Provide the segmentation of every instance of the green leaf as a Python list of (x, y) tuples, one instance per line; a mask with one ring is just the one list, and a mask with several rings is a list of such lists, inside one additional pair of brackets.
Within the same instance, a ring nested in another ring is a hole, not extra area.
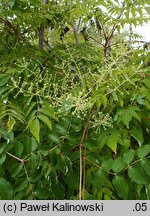
[(128, 174), (131, 180), (136, 183), (139, 184), (148, 184), (150, 182), (150, 178), (147, 177), (139, 165), (136, 165), (132, 167), (128, 167)]
[(0, 165), (2, 165), (6, 159), (6, 154), (4, 152), (1, 156), (0, 154)]
[(20, 164), (16, 164), (12, 167), (11, 172), (11, 176), (14, 177), (15, 177), (19, 174), (23, 167), (23, 165), (21, 162)]
[(32, 152), (30, 156), (30, 160), (29, 160), (31, 168), (31, 169), (35, 170), (37, 168), (38, 164), (38, 159), (36, 154)]
[(108, 160), (103, 161), (101, 165), (104, 170), (106, 171), (110, 171), (112, 167), (113, 161), (113, 159), (111, 158)]
[(57, 144), (61, 143), (60, 142), (60, 139), (58, 135), (53, 133), (54, 134), (50, 134), (49, 136), (51, 141)]
[(65, 127), (66, 126), (61, 125), (57, 125), (56, 127), (58, 131), (59, 134), (64, 135), (68, 132), (67, 131)]
[(40, 108), (40, 112), (41, 112), (46, 115), (50, 117), (55, 120), (59, 120), (58, 119), (55, 114), (54, 110), (52, 106), (50, 106), (48, 102), (44, 101), (41, 110)]
[(141, 118), (139, 114), (138, 113), (139, 109), (136, 107), (131, 106), (131, 108), (130, 106), (127, 110), (130, 114), (130, 115), (136, 119), (140, 122), (141, 120)]
[[(143, 82), (148, 89), (150, 89), (150, 83), (149, 79), (144, 79)], [(148, 55), (148, 59), (145, 60), (149, 60), (149, 56)], [(143, 97), (145, 96), (143, 95), (142, 95)]]
[(38, 144), (35, 138), (33, 137), (32, 136), (30, 142), (29, 140), (30, 144), (30, 151), (33, 152), (37, 149), (38, 145)]
[(146, 156), (150, 153), (150, 144), (146, 144), (148, 145), (144, 145), (137, 150), (136, 152), (138, 157), (141, 158), (142, 158)]
[(9, 183), (9, 182), (4, 179), (5, 178), (0, 178), (0, 199), (3, 200), (11, 200), (13, 197), (13, 192), (12, 188)]
[(24, 114), (21, 109), (17, 104), (18, 103), (12, 102), (8, 104), (8, 106), (9, 110), (8, 108), (9, 115), (17, 119), (23, 123), (25, 122), (24, 115)]
[(150, 15), (150, 7), (146, 7), (144, 8), (149, 15)]
[(122, 122), (127, 126), (125, 127), (129, 128), (129, 124), (133, 117), (139, 121), (141, 121), (141, 119), (137, 112), (138, 111), (140, 110), (136, 107), (130, 106), (131, 107), (119, 109), (117, 113), (116, 114), (115, 119), (116, 119), (118, 123)]
[(51, 107), (47, 108), (43, 108), (39, 111), (46, 115), (50, 117), (55, 120), (59, 120), (58, 119), (55, 115), (55, 114), (53, 110), (53, 108), (49, 108)]
[(123, 170), (126, 166), (125, 161), (124, 163), (123, 158), (119, 157), (113, 161), (112, 166), (112, 170), (115, 172), (119, 172)]
[(10, 78), (9, 76), (1, 75), (0, 78), (0, 86), (2, 86), (6, 84)]
[[(73, 172), (70, 174), (65, 176), (65, 182), (68, 186), (70, 192), (72, 189), (74, 191), (78, 186), (78, 182), (79, 178), (78, 180), (78, 174), (74, 172)], [(87, 177), (86, 180), (88, 181)], [(90, 183), (89, 181), (88, 183)]]
[(98, 171), (94, 173), (92, 181), (93, 186), (97, 188), (99, 191), (101, 188), (104, 184), (106, 180), (106, 177), (104, 173), (100, 168)]
[(22, 143), (16, 143), (15, 146), (15, 151), (17, 156), (20, 157), (22, 156), (23, 150), (24, 148)]
[(5, 91), (9, 90), (9, 87), (7, 86), (4, 86), (0, 87), (0, 95), (2, 95)]
[(5, 146), (5, 144), (1, 143), (0, 146), (0, 153), (1, 155), (4, 150)]
[(8, 114), (6, 109), (6, 105), (2, 103), (0, 103), (0, 119), (2, 119)]
[(97, 107), (99, 111), (99, 109), (102, 104), (104, 109), (105, 109), (107, 105), (107, 99), (106, 95), (99, 95), (98, 99), (96, 101)]
[(31, 132), (34, 137), (35, 137), (38, 142), (39, 142), (40, 136), (39, 138), (40, 128), (40, 124), (38, 119), (36, 118), (34, 119), (32, 119), (29, 123), (30, 132)]
[(107, 133), (108, 133), (106, 141), (106, 145), (115, 153), (116, 153), (117, 147), (117, 145), (120, 141), (120, 136), (121, 136), (120, 132), (117, 128), (113, 127), (115, 128), (109, 129)]
[(66, 174), (68, 171), (69, 170), (68, 165), (68, 160), (66, 156), (62, 155), (59, 157), (59, 166), (62, 172)]
[(131, 134), (137, 141), (140, 147), (142, 145), (144, 141), (143, 136), (143, 131), (141, 126), (139, 125), (138, 127), (134, 128), (131, 130)]
[(146, 159), (142, 159), (140, 162), (141, 167), (142, 167), (146, 174), (150, 176), (150, 160)]
[(34, 192), (35, 197), (39, 199), (48, 199), (50, 196), (50, 191), (46, 190), (48, 189), (42, 188), (40, 188)]
[(34, 107), (35, 107), (36, 103), (37, 102), (32, 102), (26, 107), (25, 108), (25, 112), (24, 110), (25, 113), (26, 118), (31, 112)]
[(8, 132), (10, 132), (13, 128), (16, 122), (14, 118), (11, 116), (10, 115), (7, 123)]
[(3, 168), (3, 165), (0, 165), (0, 177), (4, 177), (5, 175), (5, 168)]
[(117, 149), (117, 140), (115, 136), (114, 139), (110, 139), (112, 138), (110, 137), (106, 139), (108, 140), (107, 141), (106, 145), (115, 153), (116, 153)]
[(54, 186), (55, 185), (58, 183), (57, 174), (55, 168), (52, 166), (50, 169), (50, 174), (49, 172), (51, 182)]
[(62, 200), (64, 200), (65, 194), (65, 190), (63, 184), (62, 185), (59, 181), (57, 184), (52, 185), (52, 190), (55, 196), (55, 199)]
[(9, 132), (3, 128), (0, 127), (0, 134), (7, 142), (8, 143), (14, 142), (13, 141), (14, 137), (14, 133), (11, 131)]
[(15, 194), (14, 195), (13, 200), (23, 200), (25, 197), (26, 193), (23, 191), (21, 191)]
[(44, 115), (38, 115), (38, 118), (47, 125), (49, 129), (52, 129), (52, 126), (50, 121), (48, 117)]
[(127, 182), (123, 176), (115, 176), (112, 181), (112, 183), (114, 186), (117, 192), (118, 196), (125, 200), (129, 197), (128, 196), (129, 187)]
[(98, 134), (98, 140), (97, 138), (98, 144), (98, 145), (100, 149), (101, 150), (106, 143), (107, 137), (107, 132), (105, 130), (101, 130)]
[(50, 156), (51, 162), (53, 166), (57, 166), (56, 165), (58, 161), (59, 156), (58, 155), (56, 151), (52, 151), (50, 154)]
[(17, 182), (16, 181), (13, 187), (14, 189), (14, 193), (16, 193), (24, 190), (25, 188), (28, 184), (28, 183), (27, 179), (25, 179), (21, 178), (23, 179), (18, 179)]
[(131, 150), (127, 150), (123, 155), (123, 160), (127, 165), (131, 163), (133, 161), (135, 152), (134, 151), (132, 148)]

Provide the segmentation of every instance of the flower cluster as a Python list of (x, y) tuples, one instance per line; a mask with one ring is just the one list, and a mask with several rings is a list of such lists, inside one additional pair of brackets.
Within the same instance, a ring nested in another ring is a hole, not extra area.
[(105, 114), (101, 112), (98, 113), (98, 114), (94, 116), (93, 114), (91, 121), (90, 119), (90, 127), (96, 129), (96, 132), (100, 129), (101, 125), (104, 129), (105, 130), (110, 127), (112, 127), (112, 117), (107, 113)]
[(58, 98), (57, 99), (54, 104), (59, 107), (58, 112), (66, 115), (71, 111), (73, 115), (80, 118), (84, 118), (87, 115), (88, 111), (92, 104), (91, 103), (88, 97), (86, 97), (86, 95), (84, 91), (81, 91), (77, 94), (67, 93)]

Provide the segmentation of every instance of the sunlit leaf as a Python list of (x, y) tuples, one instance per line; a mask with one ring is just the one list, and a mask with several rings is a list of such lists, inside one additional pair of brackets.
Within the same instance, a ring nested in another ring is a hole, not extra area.
[(38, 118), (43, 122), (51, 129), (52, 129), (52, 127), (51, 122), (47, 116), (43, 115), (38, 115)]
[(39, 142), (40, 136), (39, 132), (40, 134), (40, 124), (38, 119), (36, 118), (34, 119), (32, 119), (29, 123), (29, 127), (31, 132), (38, 142)]
[(7, 123), (8, 132), (9, 130), (10, 132), (13, 128), (16, 122), (14, 118), (11, 116), (10, 115)]

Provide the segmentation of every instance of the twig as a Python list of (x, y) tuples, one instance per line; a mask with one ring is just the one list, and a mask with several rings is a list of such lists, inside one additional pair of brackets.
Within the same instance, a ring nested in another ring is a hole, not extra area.
[(19, 34), (18, 33), (17, 27), (16, 27), (8, 20), (6, 20), (2, 18), (0, 18), (0, 22), (7, 26), (14, 31), (15, 34)]
[(75, 39), (77, 46), (79, 44), (78, 31), (75, 21), (72, 23), (72, 27)]
[(82, 18), (80, 17), (77, 27), (77, 31), (79, 31), (79, 30), (81, 23)]
[(84, 199), (85, 185), (85, 183), (86, 177), (85, 179), (86, 171), (86, 144), (85, 142), (84, 152), (83, 165), (83, 190), (82, 188), (83, 194), (82, 192), (83, 196), (83, 201)]
[(104, 47), (104, 45), (99, 41), (91, 36), (89, 36), (89, 38), (98, 43), (102, 46)]
[(19, 161), (23, 164), (28, 160), (21, 159), (14, 155), (8, 152), (6, 152), (6, 154)]
[[(42, 22), (39, 28), (39, 50), (43, 51), (42, 50), (44, 49), (44, 45), (45, 33), (45, 24), (43, 23)], [(44, 4), (48, 4), (48, 0), (43, 0), (42, 4), (43, 3)]]
[(83, 171), (82, 156), (82, 147), (83, 141), (85, 137), (86, 133), (89, 123), (89, 119), (88, 119), (84, 127), (83, 133), (81, 138), (79, 146), (80, 158), (80, 175), (79, 190), (79, 198), (81, 201), (82, 197), (82, 182), (83, 178), (82, 180), (83, 176)]
[(34, 198), (34, 194), (32, 184), (31, 184), (29, 176), (27, 170), (25, 166), (25, 164), (23, 164), (26, 176), (28, 182), (31, 190), (31, 192)]
[(108, 173), (109, 174), (114, 175), (115, 177), (116, 173), (111, 172), (104, 169), (100, 166), (97, 164), (86, 158), (86, 162), (87, 161), (92, 164), (99, 168), (100, 169)]
[[(110, 52), (112, 39), (115, 31), (119, 23), (119, 21), (118, 22), (113, 25), (111, 32), (109, 37), (105, 36), (105, 41), (106, 39), (105, 44), (105, 48), (104, 51), (106, 57)], [(122, 11), (118, 14), (117, 19), (119, 20), (120, 20), (120, 19), (122, 16), (124, 12), (125, 11)], [(125, 5), (125, 3), (122, 3), (123, 8)]]

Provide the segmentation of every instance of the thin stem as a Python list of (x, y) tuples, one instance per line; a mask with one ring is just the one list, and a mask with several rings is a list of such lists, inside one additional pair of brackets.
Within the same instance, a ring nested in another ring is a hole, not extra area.
[(82, 18), (80, 17), (77, 27), (77, 30), (78, 32), (81, 24)]
[(25, 162), (28, 160), (21, 159), (14, 155), (8, 152), (6, 152), (6, 154), (19, 161), (19, 163), (20, 161), (23, 166), (25, 171), (26, 178), (27, 176), (27, 180), (29, 183), (29, 185), (33, 196), (34, 196), (33, 189), (31, 183), (29, 179), (29, 174), (28, 176), (27, 170), (25, 166)]
[(134, 73), (130, 76), (129, 77), (129, 78), (125, 80), (121, 83), (119, 83), (121, 84), (117, 86), (112, 90), (111, 90), (105, 94), (106, 96), (112, 93), (113, 92), (114, 92), (120, 88), (120, 87), (128, 81), (130, 80), (130, 78), (139, 73), (141, 72), (139, 71)]
[(108, 173), (109, 174), (116, 176), (115, 175), (117, 174), (103, 169), (102, 167), (97, 164), (86, 158), (86, 162), (87, 161), (100, 169)]
[(82, 192), (83, 196), (83, 201), (84, 199), (85, 187), (85, 183), (86, 177), (85, 179), (86, 171), (86, 144), (85, 142), (84, 152), (83, 165), (83, 194)]
[(75, 22), (73, 22), (72, 27), (75, 39), (77, 46), (79, 44), (78, 31), (77, 27)]
[(85, 137), (86, 133), (89, 123), (89, 118), (88, 121), (87, 121), (85, 126), (83, 132), (80, 142), (79, 146), (80, 160), (80, 173), (79, 188), (79, 198), (81, 201), (82, 197), (82, 185), (83, 177), (82, 179), (83, 175), (83, 168), (82, 153), (82, 149), (83, 141)]
[[(105, 35), (105, 45), (104, 52), (105, 56), (109, 55), (110, 53), (111, 47), (112, 39), (114, 35), (114, 33), (118, 26), (120, 18), (123, 16), (124, 11), (122, 11), (118, 14), (117, 18), (118, 22), (113, 25), (110, 35), (107, 37), (107, 35)], [(122, 6), (124, 7), (125, 6), (125, 2), (121, 4), (123, 5)]]
[(29, 176), (25, 165), (24, 163), (23, 166), (25, 171), (26, 177), (30, 187), (31, 191), (31, 192), (34, 198), (34, 194), (32, 184), (31, 184)]
[[(85, 142), (84, 151), (84, 156), (83, 160), (84, 158), (83, 163), (83, 201), (84, 199), (85, 190), (86, 178), (86, 153), (87, 155), (86, 148), (86, 144)], [(85, 136), (86, 141), (88, 138), (88, 126), (87, 128)], [(89, 124), (88, 125), (89, 127)]]
[[(41, 50), (41, 52), (44, 48), (45, 34), (45, 23), (44, 22), (42, 23), (41, 24), (39, 28), (39, 50)], [(43, 5), (44, 4), (48, 4), (48, 0), (42, 0)]]
[(145, 191), (147, 199), (148, 200), (150, 200), (149, 194), (146, 183), (145, 185)]
[(26, 160), (18, 158), (18, 157), (8, 152), (6, 152), (6, 154), (19, 161), (23, 164), (27, 161)]

